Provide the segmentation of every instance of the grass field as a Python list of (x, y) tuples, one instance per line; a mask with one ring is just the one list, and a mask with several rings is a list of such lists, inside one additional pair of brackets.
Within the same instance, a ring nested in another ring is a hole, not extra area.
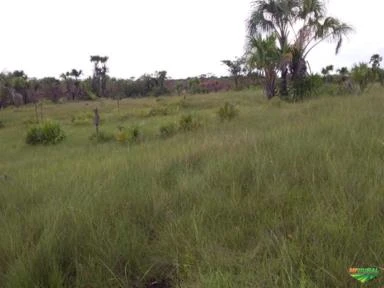
[[(0, 119), (4, 126), (0, 131), (0, 287), (293, 287), (361, 287), (346, 272), (350, 266), (381, 266), (384, 257), (384, 166), (384, 91), (376, 87), (364, 96), (321, 97), (296, 104), (290, 104), (276, 100), (267, 103), (260, 92), (251, 90), (188, 97), (185, 101), (177, 97), (122, 100), (119, 114), (115, 102), (108, 100), (61, 104), (44, 104), (43, 116), (60, 122), (66, 134), (66, 139), (56, 146), (30, 146), (24, 143), (28, 124), (35, 116), (34, 106), (0, 110)], [(91, 112), (94, 107), (99, 107), (102, 123), (101, 130), (114, 134), (119, 126), (138, 127), (141, 135), (137, 143), (120, 144), (116, 142), (96, 143), (88, 139), (94, 131), (91, 121), (78, 124), (71, 122), (73, 116)], [(160, 126), (178, 122), (181, 116), (190, 113), (202, 126), (192, 132), (177, 132), (174, 136), (166, 138), (158, 136)], [(238, 117), (229, 122), (219, 122), (216, 112), (225, 101), (235, 104), (239, 112)], [(148, 115), (164, 108), (168, 115)]]

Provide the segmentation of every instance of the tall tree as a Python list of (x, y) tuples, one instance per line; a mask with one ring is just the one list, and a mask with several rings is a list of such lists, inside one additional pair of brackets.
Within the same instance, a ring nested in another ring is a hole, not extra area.
[(108, 70), (106, 63), (107, 62), (109, 58), (106, 56), (104, 57), (97, 55), (90, 57), (90, 61), (94, 64), (94, 69), (92, 83), (92, 88), (94, 93), (100, 97), (105, 97), (106, 95), (107, 76)]
[(73, 95), (72, 100), (78, 99), (81, 93), (81, 83), (79, 80), (79, 78), (82, 74), (82, 70), (80, 70), (72, 69), (70, 73), (69, 72), (69, 76), (73, 78), (74, 80), (74, 91)]

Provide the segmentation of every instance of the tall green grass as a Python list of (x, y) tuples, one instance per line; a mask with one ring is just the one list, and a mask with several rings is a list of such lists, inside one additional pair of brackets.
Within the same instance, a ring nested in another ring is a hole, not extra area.
[[(121, 101), (120, 113), (126, 117), (118, 116), (115, 103), (108, 101), (44, 106), (45, 117), (61, 122), (67, 138), (55, 147), (28, 146), (25, 142), (28, 119), (33, 118), (33, 107), (9, 108), (0, 112), (0, 120), (5, 125), (0, 131), (0, 287), (293, 287), (360, 287), (346, 272), (350, 266), (381, 266), (384, 253), (384, 226), (380, 221), (384, 215), (384, 105), (383, 90), (376, 89), (364, 96), (322, 97), (294, 105), (274, 100), (268, 103), (257, 90), (201, 96), (192, 96), (180, 105), (181, 97)], [(101, 111), (102, 129), (113, 134), (117, 126), (139, 127), (143, 140), (128, 146), (112, 142), (103, 144), (91, 142), (88, 138), (94, 131), (92, 124), (74, 125), (71, 121), (73, 115), (90, 112), (96, 106)], [(203, 124), (197, 130), (179, 133), (169, 138), (159, 137), (159, 128), (169, 123), (177, 123), (182, 116), (192, 114)], [(230, 122), (220, 122), (216, 113), (226, 100), (238, 106), (239, 116)], [(180, 107), (167, 115), (148, 116), (149, 110), (163, 106)]]

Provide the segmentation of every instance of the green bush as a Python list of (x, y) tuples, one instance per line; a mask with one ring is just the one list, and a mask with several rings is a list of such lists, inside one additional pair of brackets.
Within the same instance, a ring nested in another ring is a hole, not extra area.
[(193, 115), (183, 115), (180, 120), (179, 123), (179, 128), (180, 130), (185, 132), (194, 130), (200, 127), (201, 125), (201, 123), (196, 119), (191, 116)]
[(131, 128), (127, 131), (125, 131), (125, 128), (119, 125), (118, 130), (115, 134), (114, 137), (116, 141), (122, 144), (124, 144), (128, 142), (137, 142), (140, 136), (140, 132), (138, 127), (133, 127)]
[(123, 144), (127, 142), (129, 138), (128, 132), (124, 131), (124, 127), (120, 126), (119, 126), (117, 131), (114, 136), (116, 141), (121, 144)]
[(45, 145), (50, 144), (56, 144), (65, 139), (65, 135), (59, 124), (51, 121), (47, 121), (43, 123), (29, 128), (26, 139), (26, 143), (32, 145), (43, 144)]
[(234, 105), (230, 103), (226, 102), (220, 109), (219, 108), (218, 115), (221, 121), (228, 120), (228, 121), (233, 119), (234, 118), (238, 115), (238, 112)]
[(173, 123), (169, 123), (171, 124), (167, 124), (160, 127), (159, 131), (160, 135), (162, 138), (166, 138), (172, 136), (177, 133), (177, 128), (175, 124)]
[(104, 143), (112, 141), (114, 139), (114, 135), (111, 134), (103, 131), (99, 131), (99, 133), (96, 133), (96, 132), (91, 135), (89, 139), (97, 143)]
[(132, 142), (137, 142), (139, 139), (140, 135), (140, 131), (138, 127), (132, 127), (129, 131), (129, 141)]
[(359, 92), (362, 93), (368, 88), (369, 84), (374, 82), (374, 76), (375, 76), (371, 69), (369, 68), (368, 64), (364, 63), (359, 63), (361, 64), (355, 65), (352, 69), (351, 74), (353, 81), (357, 84), (359, 88)]
[(289, 85), (289, 96), (281, 96), (281, 99), (289, 102), (293, 102), (302, 101), (306, 98), (314, 97), (319, 95), (320, 89), (322, 87), (324, 87), (323, 80), (320, 75), (315, 74), (309, 75), (291, 81)]

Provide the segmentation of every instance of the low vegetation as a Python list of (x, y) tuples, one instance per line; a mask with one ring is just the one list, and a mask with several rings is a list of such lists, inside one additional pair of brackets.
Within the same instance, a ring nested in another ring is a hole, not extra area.
[[(90, 145), (87, 137), (95, 128), (91, 125), (73, 125), (70, 116), (93, 111), (95, 103), (90, 102), (83, 106), (68, 104), (46, 104), (46, 116), (60, 123), (67, 136), (60, 145), (39, 147), (26, 145), (21, 135), (29, 129), (22, 123), (34, 115), (33, 105), (15, 110), (11, 108), (1, 111), (1, 119), (7, 119), (6, 127), (0, 130), (0, 175), (5, 175), (0, 182), (0, 209), (1, 213), (0, 238), (0, 287), (293, 287), (358, 287), (347, 271), (348, 267), (367, 264), (381, 266), (383, 243), (380, 222), (384, 200), (380, 191), (384, 185), (382, 158), (384, 148), (383, 89), (375, 85), (362, 97), (320, 95), (317, 99), (295, 104), (266, 102), (260, 89), (218, 94), (210, 97), (196, 95), (188, 101), (188, 114), (181, 110), (179, 114), (141, 118), (139, 111), (159, 104), (152, 99), (122, 100), (120, 110), (133, 116), (122, 124), (112, 99), (98, 104), (102, 119), (108, 119), (100, 128), (98, 139), (104, 145)], [(236, 104), (241, 113), (226, 126), (217, 122), (217, 111), (226, 102)], [(114, 136), (120, 124), (127, 135), (141, 138), (136, 145), (119, 145)], [(188, 134), (175, 131), (181, 118), (184, 127), (193, 127), (197, 118), (205, 129), (193, 129)], [(168, 105), (176, 103), (181, 97), (161, 100)], [(128, 127), (140, 127), (137, 131)]]
[(60, 142), (65, 139), (65, 134), (61, 127), (59, 123), (54, 122), (50, 121), (46, 121), (42, 123), (31, 127), (30, 127), (27, 133), (26, 139), (26, 143), (31, 145), (44, 144), (44, 145), (51, 144), (56, 144)]
[(218, 115), (221, 121), (227, 120), (231, 120), (237, 116), (238, 115), (238, 111), (234, 105), (230, 103), (226, 102), (218, 111)]

